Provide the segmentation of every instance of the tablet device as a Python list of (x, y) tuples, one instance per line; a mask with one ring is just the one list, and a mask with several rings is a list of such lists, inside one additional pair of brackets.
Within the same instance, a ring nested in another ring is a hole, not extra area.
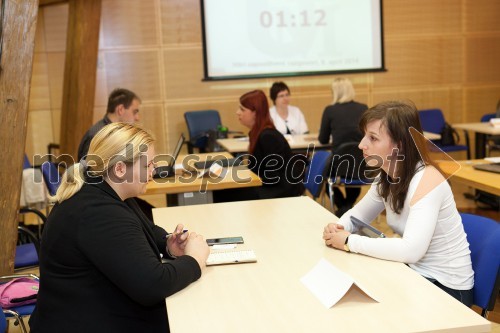
[(358, 234), (372, 238), (385, 238), (386, 236), (380, 231), (368, 224), (360, 220), (353, 216), (350, 217), (350, 218)]
[(217, 244), (244, 244), (243, 237), (239, 236), (237, 237), (224, 237), (220, 238), (206, 239), (206, 241), (209, 246)]

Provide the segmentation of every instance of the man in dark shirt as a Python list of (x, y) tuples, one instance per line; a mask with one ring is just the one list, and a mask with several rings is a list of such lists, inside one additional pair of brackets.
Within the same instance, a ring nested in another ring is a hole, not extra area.
[(103, 119), (94, 124), (84, 135), (80, 143), (78, 151), (78, 160), (80, 160), (87, 155), (91, 141), (96, 134), (105, 126), (113, 122), (118, 122), (135, 123), (140, 120), (139, 109), (141, 101), (139, 97), (133, 92), (129, 90), (121, 88), (118, 88), (112, 91), (108, 99), (107, 110), (106, 114)]
[[(112, 91), (108, 98), (107, 111), (103, 119), (94, 124), (84, 135), (80, 143), (78, 151), (78, 159), (79, 161), (87, 155), (92, 139), (102, 128), (111, 123), (116, 122), (135, 123), (140, 120), (139, 109), (141, 102), (140, 98), (133, 92), (123, 88), (117, 88)], [(138, 198), (133, 198), (145, 215), (153, 222), (152, 210), (153, 206), (146, 201)]]

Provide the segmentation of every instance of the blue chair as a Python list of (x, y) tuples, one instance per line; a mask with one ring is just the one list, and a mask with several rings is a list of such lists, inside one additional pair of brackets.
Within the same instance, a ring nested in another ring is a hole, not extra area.
[(51, 196), (54, 196), (56, 193), (61, 181), (61, 175), (60, 175), (56, 164), (48, 161), (46, 161), (40, 166), (45, 183), (47, 187), (48, 191)]
[[(328, 189), (331, 207), (333, 211), (335, 207), (334, 187), (357, 188), (371, 184), (374, 180), (367, 177), (366, 173), (368, 169), (361, 150), (359, 148), (359, 142), (344, 142), (337, 148), (332, 157), (331, 172), (328, 182)], [(336, 207), (340, 209), (342, 207)]]
[[(426, 110), (419, 110), (419, 116), (420, 120), (423, 131), (439, 134), (442, 133), (446, 123), (443, 113), (440, 109), (430, 109)], [(433, 143), (444, 152), (466, 151), (467, 155), (467, 159), (470, 159), (469, 138), (467, 131), (464, 131), (465, 145), (461, 145), (457, 144), (453, 145), (443, 145), (440, 140), (433, 140)]]
[[(488, 135), (486, 138), (485, 142), (485, 146), (486, 156), (489, 156), (489, 153), (493, 150), (499, 150), (500, 152), (500, 135)], [(486, 114), (481, 117), (481, 122), (489, 122), (491, 118), (496, 118), (498, 114), (494, 113), (489, 113), (491, 114)]]
[(313, 197), (314, 201), (315, 200), (320, 197), (322, 193), (324, 188), (325, 180), (328, 178), (327, 169), (331, 155), (331, 153), (327, 151), (320, 150), (315, 152), (311, 159), (310, 163), (306, 171), (306, 176), (303, 182), (305, 187), (310, 193)]
[(211, 130), (217, 131), (218, 126), (221, 126), (221, 119), (218, 111), (214, 110), (202, 110), (198, 111), (191, 111), (185, 112), (184, 116), (188, 129), (189, 134), (188, 149), (188, 153), (192, 154), (194, 147), (198, 149), (200, 153), (206, 152), (208, 141), (208, 132)]
[[(6, 308), (2, 311), (4, 315), (7, 320), (11, 319), (15, 319), (14, 325), (19, 325), (22, 332), (27, 333), (30, 331), (26, 327), (23, 318), (29, 316), (33, 313), (36, 304), (29, 304), (27, 305), (18, 306), (16, 307)], [(39, 276), (32, 274), (12, 274), (14, 275), (2, 276), (0, 278), (3, 284), (4, 283), (12, 279), (21, 277), (25, 277), (34, 279), (39, 280)]]
[(500, 287), (500, 224), (492, 219), (472, 214), (460, 213), (469, 244), (471, 254), (472, 266), (474, 273), (473, 304), (479, 306), (482, 310), (482, 316), (486, 318), (488, 311), (493, 310)]
[(5, 317), (5, 315), (2, 308), (0, 306), (0, 332), (3, 333), (6, 331), (7, 325), (7, 321)]
[(18, 226), (19, 239), (25, 239), (28, 241), (15, 247), (16, 249), (14, 261), (14, 269), (16, 270), (34, 267), (39, 265), (39, 254), (40, 246), (39, 241), (35, 234), (26, 228), (22, 226)]

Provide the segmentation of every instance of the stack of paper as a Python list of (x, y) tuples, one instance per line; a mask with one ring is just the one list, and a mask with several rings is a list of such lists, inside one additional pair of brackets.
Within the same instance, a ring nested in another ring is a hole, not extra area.
[(500, 118), (494, 118), (490, 119), (490, 125), (496, 128), (500, 128)]

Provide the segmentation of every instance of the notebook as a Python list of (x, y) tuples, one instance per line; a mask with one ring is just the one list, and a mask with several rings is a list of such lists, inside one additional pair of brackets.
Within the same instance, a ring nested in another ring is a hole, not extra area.
[(153, 177), (156, 178), (165, 178), (170, 177), (175, 175), (175, 172), (174, 168), (175, 162), (179, 154), (183, 144), (185, 140), (183, 133), (181, 133), (175, 148), (173, 154), (168, 156), (168, 160), (167, 161), (168, 165), (155, 168), (155, 173)]
[(206, 264), (207, 266), (229, 264), (244, 263), (248, 263), (257, 262), (257, 258), (253, 250), (240, 250), (238, 251), (231, 251), (215, 252), (211, 252), (207, 259)]
[(493, 163), (489, 164), (481, 164), (473, 165), (473, 168), (477, 170), (484, 171), (492, 172), (496, 173), (500, 173), (500, 163)]
[(372, 226), (360, 220), (353, 216), (351, 216), (351, 221), (356, 229), (358, 234), (372, 238), (384, 238), (386, 237), (383, 233)]
[(223, 158), (219, 159), (203, 161), (199, 161), (194, 163), (194, 167), (197, 169), (205, 169), (209, 168), (216, 162), (223, 167), (227, 167), (238, 166), (242, 164), (243, 159), (239, 158)]

